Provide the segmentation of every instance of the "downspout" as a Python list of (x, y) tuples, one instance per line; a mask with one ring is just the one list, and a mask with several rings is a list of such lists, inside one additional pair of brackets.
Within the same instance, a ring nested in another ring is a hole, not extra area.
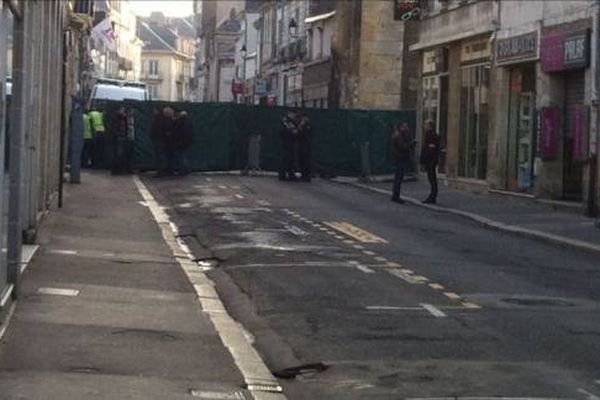
[[(594, 78), (595, 76), (595, 97), (593, 100), (593, 105), (596, 109), (595, 144), (590, 159), (590, 179), (588, 199), (588, 214), (592, 217), (598, 217), (598, 153), (600, 150), (600, 98), (600, 78), (598, 74), (600, 71), (600, 3), (596, 2), (596, 15), (595, 38), (596, 50)], [(596, 220), (596, 226), (600, 227), (600, 220)]]

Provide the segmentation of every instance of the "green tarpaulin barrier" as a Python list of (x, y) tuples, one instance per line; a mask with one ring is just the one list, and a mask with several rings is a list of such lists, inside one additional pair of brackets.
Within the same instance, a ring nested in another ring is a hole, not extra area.
[[(153, 101), (149, 102), (125, 102), (126, 106), (135, 109), (136, 134), (134, 167), (143, 170), (155, 169), (154, 147), (150, 137), (153, 109), (167, 106), (186, 111), (190, 117), (194, 131), (194, 142), (187, 155), (190, 167), (196, 171), (220, 171), (245, 169), (247, 163), (249, 138), (257, 133), (262, 136), (260, 153), (261, 169), (269, 171), (278, 171), (281, 158), (281, 147), (279, 135), (282, 119), (287, 109), (283, 107), (261, 106), (251, 106), (225, 103), (178, 103)], [(361, 173), (361, 145), (368, 141), (372, 174), (384, 174), (392, 171), (389, 150), (392, 126), (400, 122), (407, 122), (413, 132), (415, 125), (415, 112), (411, 110), (399, 111), (320, 109), (302, 109), (311, 119), (314, 129), (312, 141), (313, 160), (315, 172), (333, 175), (356, 176)], [(106, 123), (110, 130), (112, 118), (121, 102), (107, 102), (104, 107)], [(107, 161), (110, 166), (110, 154)]]

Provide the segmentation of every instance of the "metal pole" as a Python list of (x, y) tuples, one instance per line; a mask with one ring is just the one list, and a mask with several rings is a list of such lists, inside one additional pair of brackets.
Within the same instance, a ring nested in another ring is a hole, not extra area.
[(64, 149), (65, 145), (65, 132), (67, 131), (66, 122), (66, 112), (67, 90), (66, 91), (67, 53), (68, 45), (66, 39), (66, 32), (63, 32), (62, 36), (62, 69), (61, 88), (62, 92), (61, 101), (61, 113), (60, 136), (59, 162), (58, 185), (58, 207), (62, 209), (63, 203), (63, 175), (65, 159)]

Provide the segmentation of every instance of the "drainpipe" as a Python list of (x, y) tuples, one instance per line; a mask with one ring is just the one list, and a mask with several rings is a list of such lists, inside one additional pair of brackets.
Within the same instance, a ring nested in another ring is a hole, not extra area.
[[(600, 71), (600, 3), (596, 3), (596, 11), (595, 38), (596, 52), (594, 77), (595, 75), (595, 97), (593, 100), (593, 106), (596, 110), (595, 148), (592, 149), (592, 153), (590, 157), (590, 170), (588, 202), (588, 215), (592, 217), (598, 217), (598, 153), (600, 150), (600, 95), (600, 78), (598, 74)], [(600, 228), (600, 220), (596, 220), (596, 226)]]

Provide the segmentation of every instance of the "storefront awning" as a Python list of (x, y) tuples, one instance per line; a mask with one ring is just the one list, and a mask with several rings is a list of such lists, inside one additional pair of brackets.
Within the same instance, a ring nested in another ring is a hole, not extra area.
[(444, 44), (453, 42), (488, 33), (494, 32), (496, 28), (492, 25), (488, 25), (476, 30), (471, 30), (462, 32), (454, 35), (417, 43), (409, 46), (409, 51), (417, 51), (436, 47)]

